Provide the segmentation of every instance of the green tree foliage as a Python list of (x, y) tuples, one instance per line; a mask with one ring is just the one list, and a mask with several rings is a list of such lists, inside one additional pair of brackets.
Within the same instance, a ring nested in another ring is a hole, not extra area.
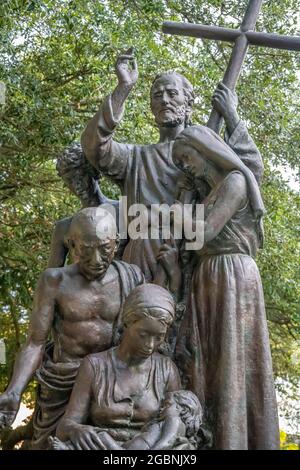
[[(55, 163), (57, 154), (74, 140), (78, 140), (87, 120), (97, 109), (101, 101), (115, 84), (114, 61), (120, 51), (134, 44), (140, 72), (139, 81), (128, 101), (124, 119), (118, 131), (118, 140), (143, 143), (156, 141), (158, 136), (149, 108), (149, 87), (156, 73), (172, 68), (186, 75), (194, 85), (197, 97), (193, 118), (194, 122), (205, 123), (208, 117), (213, 89), (222, 78), (232, 48), (230, 44), (163, 35), (161, 31), (162, 20), (188, 21), (237, 27), (244, 13), (247, 1), (219, 0), (106, 0), (101, 1), (83, 0), (2, 0), (0, 7), (0, 80), (6, 84), (6, 104), (0, 106), (0, 193), (1, 215), (0, 246), (0, 323), (1, 335), (6, 341), (8, 362), (0, 368), (0, 390), (4, 388), (11, 371), (14, 356), (25, 338), (34, 287), (39, 273), (45, 268), (49, 251), (49, 243), (54, 222), (78, 209), (80, 204), (63, 186), (56, 174)], [(237, 90), (240, 100), (239, 109), (262, 153), (266, 167), (263, 190), (268, 213), (265, 221), (266, 244), (258, 259), (264, 285), (275, 373), (279, 377), (295, 382), (299, 379), (300, 367), (296, 352), (300, 324), (298, 272), (299, 266), (298, 220), (299, 196), (284, 182), (284, 171), (296, 171), (300, 148), (297, 116), (299, 101), (297, 71), (297, 53), (254, 47), (249, 50)], [(292, 35), (296, 33), (298, 0), (266, 0), (257, 25), (257, 30)], [(107, 180), (104, 184), (107, 195), (116, 197), (116, 189)]]

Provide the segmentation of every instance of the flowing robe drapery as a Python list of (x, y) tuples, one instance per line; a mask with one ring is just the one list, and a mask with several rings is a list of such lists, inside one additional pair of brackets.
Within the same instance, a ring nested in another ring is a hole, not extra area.
[[(31, 448), (37, 450), (50, 448), (49, 437), (54, 436), (59, 421), (63, 415), (70, 398), (73, 387), (82, 358), (65, 363), (57, 362), (53, 362), (53, 344), (47, 347), (45, 353), (42, 365), (36, 372), (36, 377), (38, 384), (35, 410), (33, 416), (33, 428), (34, 430)], [(131, 291), (137, 286), (144, 282), (144, 278), (139, 268), (121, 261), (112, 261), (119, 275), (120, 289), (121, 295), (119, 313), (115, 321), (112, 341), (112, 345), (117, 344), (119, 337), (119, 330), (121, 326), (121, 315), (124, 301)], [(113, 295), (109, 292), (108, 295)]]
[[(199, 253), (198, 263), (194, 269), (185, 317), (181, 325), (176, 346), (176, 358), (181, 367), (186, 387), (192, 390), (198, 397), (204, 410), (204, 424), (213, 434), (214, 448), (225, 450), (264, 450), (279, 449), (279, 427), (268, 332), (263, 293), (260, 275), (254, 259), (259, 245), (256, 221), (249, 199), (245, 206), (239, 209), (223, 228), (217, 237), (206, 243)], [(221, 185), (216, 187), (204, 201), (206, 219), (217, 198)]]
[[(165, 204), (172, 205), (178, 197), (178, 182), (183, 176), (183, 172), (174, 165), (172, 158), (173, 141), (148, 145), (140, 145), (120, 143), (113, 140), (113, 134), (122, 117), (116, 120), (112, 112), (111, 95), (104, 100), (102, 107), (90, 121), (82, 135), (81, 141), (84, 153), (92, 165), (109, 177), (120, 186), (122, 195), (127, 197), (128, 207), (137, 203), (143, 204), (150, 209), (151, 204)], [(144, 273), (147, 281), (152, 281), (156, 271), (156, 257), (163, 242), (161, 239), (150, 239), (150, 234), (148, 239), (130, 239), (126, 247), (123, 256), (124, 261), (138, 265)], [(241, 120), (231, 135), (226, 132), (225, 137), (228, 144), (252, 171), (257, 179), (261, 180), (262, 172), (261, 157), (258, 150), (250, 136), (244, 124)], [(129, 224), (133, 218), (128, 217)]]

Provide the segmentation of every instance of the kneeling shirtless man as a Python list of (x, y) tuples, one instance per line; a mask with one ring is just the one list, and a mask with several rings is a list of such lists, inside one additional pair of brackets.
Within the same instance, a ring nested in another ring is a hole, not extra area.
[[(0, 397), (0, 427), (9, 426), (14, 420), (20, 404), (22, 394), (30, 380), (35, 374), (39, 384), (33, 420), (34, 432), (31, 449), (45, 449), (49, 447), (48, 437), (55, 434), (58, 422), (64, 412), (69, 399), (81, 360), (88, 354), (102, 351), (109, 348), (116, 342), (120, 323), (120, 315), (124, 300), (134, 287), (144, 282), (143, 274), (137, 266), (113, 260), (117, 245), (114, 219), (105, 211), (98, 208), (85, 208), (77, 213), (73, 218), (70, 229), (70, 240), (78, 261), (74, 264), (63, 267), (46, 269), (41, 275), (36, 290), (27, 340), (16, 359), (12, 379), (7, 389)], [(52, 341), (48, 342), (50, 332)]]

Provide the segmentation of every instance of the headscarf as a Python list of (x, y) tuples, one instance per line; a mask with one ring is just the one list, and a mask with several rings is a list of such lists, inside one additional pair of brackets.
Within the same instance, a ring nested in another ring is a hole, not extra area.
[(203, 158), (210, 161), (218, 167), (224, 170), (229, 171), (237, 170), (243, 173), (246, 178), (249, 194), (250, 203), (256, 219), (258, 228), (258, 233), (261, 247), (263, 243), (263, 235), (262, 218), (265, 212), (264, 205), (258, 184), (251, 170), (245, 165), (231, 148), (226, 144), (222, 138), (211, 129), (205, 126), (199, 125), (195, 125), (187, 128), (179, 134), (175, 141), (173, 149), (176, 148), (176, 142), (183, 141), (186, 146), (191, 146), (200, 153)]
[(155, 318), (168, 326), (173, 322), (175, 315), (175, 304), (172, 295), (164, 288), (154, 284), (142, 284), (131, 291), (124, 304), (123, 315), (123, 321), (125, 326), (129, 325), (134, 322), (142, 318), (148, 317)]

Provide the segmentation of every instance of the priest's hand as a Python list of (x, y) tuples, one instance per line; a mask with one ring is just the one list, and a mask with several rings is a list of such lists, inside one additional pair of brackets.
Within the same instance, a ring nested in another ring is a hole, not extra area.
[(138, 69), (136, 60), (134, 54), (133, 48), (129, 48), (129, 49), (119, 56), (117, 59), (115, 67), (116, 73), (118, 80), (118, 86), (121, 87), (131, 88), (136, 84), (138, 77)]
[(221, 81), (218, 85), (213, 95), (212, 100), (212, 104), (217, 111), (223, 116), (227, 127), (230, 133), (231, 134), (237, 126), (240, 120), (237, 112), (238, 98), (236, 93), (231, 90), (225, 85)]
[(13, 423), (16, 417), (19, 407), (20, 403), (20, 399), (19, 395), (5, 391), (0, 397), (0, 429), (8, 427)]

